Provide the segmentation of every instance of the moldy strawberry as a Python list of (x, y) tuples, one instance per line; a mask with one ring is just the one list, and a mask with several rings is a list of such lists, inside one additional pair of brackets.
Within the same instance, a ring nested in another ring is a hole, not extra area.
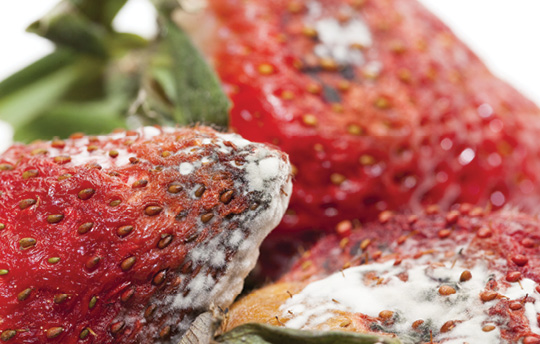
[(228, 328), (247, 322), (259, 322), (299, 329), (335, 330), (398, 336), (403, 343), (501, 343), (536, 342), (540, 340), (539, 319), (540, 309), (539, 218), (508, 210), (492, 213), (465, 205), (454, 207), (450, 213), (436, 212), (431, 209), (413, 216), (386, 212), (380, 214), (379, 219), (362, 227), (354, 226), (350, 232), (327, 235), (297, 260), (292, 269), (277, 282), (240, 299), (231, 309)]
[(296, 182), (290, 208), (279, 227), (280, 231), (332, 230), (338, 223), (354, 214), (361, 221), (373, 219), (382, 210), (411, 209), (418, 212), (424, 205), (437, 204), (444, 210), (453, 204), (466, 202), (498, 208), (506, 204), (521, 205), (536, 209), (539, 180), (535, 172), (540, 168), (540, 149), (535, 140), (540, 132), (540, 109), (506, 83), (491, 74), (484, 64), (439, 20), (415, 0), (321, 0), (309, 1), (287, 0), (224, 0), (210, 2), (206, 13), (197, 19), (194, 36), (215, 66), (234, 104), (231, 115), (231, 127), (251, 140), (276, 144), (290, 155)]
[(227, 307), (241, 290), (245, 276), (255, 263), (260, 242), (279, 221), (286, 208), (291, 190), (290, 166), (286, 155), (261, 144), (253, 144), (234, 134), (222, 134), (208, 128), (181, 129), (148, 127), (137, 131), (119, 131), (107, 136), (89, 137), (75, 133), (70, 139), (13, 146), (0, 157), (0, 314), (0, 340), (10, 343), (176, 343), (195, 317), (213, 305)]

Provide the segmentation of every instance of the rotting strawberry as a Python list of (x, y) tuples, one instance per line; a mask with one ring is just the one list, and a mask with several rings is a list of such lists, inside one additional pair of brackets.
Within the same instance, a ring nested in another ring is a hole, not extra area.
[(89, 137), (75, 133), (70, 139), (13, 146), (0, 157), (0, 340), (11, 343), (176, 343), (194, 318), (211, 306), (227, 307), (241, 290), (244, 278), (255, 263), (260, 242), (279, 221), (286, 208), (291, 190), (290, 164), (285, 154), (261, 144), (251, 143), (234, 134), (223, 134), (206, 127), (187, 129), (147, 127), (137, 131), (121, 131), (107, 136)]
[(540, 223), (539, 218), (507, 210), (490, 213), (466, 205), (444, 213), (430, 211), (417, 216), (381, 213), (379, 220), (354, 229), (345, 235), (334, 234), (326, 236), (296, 262), (293, 268), (276, 283), (250, 294), (233, 305), (229, 314), (228, 329), (247, 322), (257, 322), (302, 329), (337, 330), (397, 335), (404, 343), (537, 343), (540, 339)]
[(193, 31), (193, 36), (215, 66), (234, 104), (231, 115), (231, 127), (251, 140), (276, 144), (290, 155), (296, 181), (289, 210), (278, 230), (291, 232), (318, 229), (332, 231), (336, 224), (354, 214), (362, 221), (373, 219), (380, 211), (408, 208), (417, 211), (423, 206), (436, 203), (446, 210), (453, 204), (465, 202), (499, 208), (506, 204), (523, 205), (536, 209), (539, 180), (535, 172), (540, 168), (540, 148), (535, 142), (540, 130), (540, 109), (506, 83), (492, 75), (483, 63), (439, 20), (415, 0), (254, 0), (211, 1), (206, 12), (196, 18), (196, 25), (189, 26), (189, 17), (184, 15), (178, 20)]

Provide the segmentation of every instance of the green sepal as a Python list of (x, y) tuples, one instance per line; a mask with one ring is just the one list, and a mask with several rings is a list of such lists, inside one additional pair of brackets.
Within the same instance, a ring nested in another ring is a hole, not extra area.
[(209, 123), (226, 128), (228, 124), (228, 115), (231, 105), (216, 75), (199, 51), (195, 47), (185, 32), (181, 29), (168, 17), (162, 17), (164, 40), (172, 57), (171, 74), (174, 80), (175, 94), (172, 100), (176, 107), (173, 116), (175, 121), (180, 124)]
[(69, 2), (62, 2), (41, 19), (31, 24), (27, 29), (28, 32), (32, 32), (50, 40), (60, 46), (69, 47), (79, 52), (105, 57), (109, 54), (105, 45), (107, 32), (104, 27), (91, 21), (74, 6)]
[(69, 64), (31, 83), (25, 85), (14, 92), (6, 96), (0, 97), (0, 120), (4, 120), (12, 125), (16, 131), (41, 115), (44, 111), (64, 97), (75, 83), (82, 78), (84, 73), (86, 72), (85, 67), (80, 64)]
[(317, 331), (299, 330), (262, 324), (256, 324), (252, 323), (239, 326), (226, 333), (219, 336), (215, 339), (217, 343), (230, 344), (281, 344), (285, 343), (306, 344), (400, 344), (401, 342), (396, 338), (391, 338), (387, 336), (381, 336), (340, 331)]
[(115, 17), (123, 6), (127, 3), (127, 0), (67, 0), (71, 3), (78, 8), (80, 12), (84, 14), (90, 21), (100, 24), (111, 30), (113, 21)]
[(30, 85), (38, 80), (47, 76), (71, 64), (76, 61), (77, 55), (72, 50), (66, 49), (58, 49), (50, 54), (45, 56), (28, 66), (5, 79), (0, 82), (0, 99), (20, 90), (21, 89)]

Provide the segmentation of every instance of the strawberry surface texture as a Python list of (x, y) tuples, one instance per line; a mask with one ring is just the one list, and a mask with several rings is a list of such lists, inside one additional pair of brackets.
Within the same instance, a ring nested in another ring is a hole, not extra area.
[(355, 217), (362, 221), (374, 219), (380, 211), (402, 209), (420, 210), (424, 205), (437, 204), (444, 210), (454, 204), (466, 202), (498, 208), (510, 204), (536, 209), (538, 191), (539, 147), (535, 140), (540, 132), (540, 111), (537, 106), (490, 72), (482, 62), (438, 19), (415, 0), (225, 0), (210, 2), (205, 12), (197, 18), (195, 28), (189, 25), (190, 18), (181, 18), (217, 70), (233, 103), (231, 122), (233, 129), (250, 140), (273, 143), (290, 155), (296, 182), (289, 209), (278, 229), (281, 233), (316, 229), (330, 231), (342, 220)]
[(339, 234), (327, 235), (299, 258), (291, 270), (278, 281), (245, 297), (232, 306), (228, 328), (247, 322), (257, 322), (302, 329), (334, 330), (393, 335), (397, 335), (403, 343), (540, 343), (540, 308), (540, 223), (538, 218), (508, 210), (491, 213), (465, 204), (445, 213), (440, 213), (432, 207), (417, 215), (381, 213), (378, 220)]
[(224, 134), (202, 126), (191, 129), (147, 127), (136, 131), (119, 131), (107, 136), (89, 137), (77, 133), (69, 139), (13, 146), (0, 157), (0, 339), (4, 343), (177, 343), (194, 318), (212, 306), (227, 307), (241, 290), (244, 278), (256, 262), (260, 242), (278, 223), (286, 209), (291, 191), (291, 171), (286, 154), (261, 144), (251, 143), (234, 134)]

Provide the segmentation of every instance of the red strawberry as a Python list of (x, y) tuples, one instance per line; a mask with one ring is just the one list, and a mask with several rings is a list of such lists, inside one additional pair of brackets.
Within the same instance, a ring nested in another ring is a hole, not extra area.
[(259, 144), (253, 144), (234, 134), (221, 134), (203, 126), (193, 129), (161, 129), (149, 127), (139, 131), (118, 132), (109, 136), (91, 137), (75, 134), (67, 141), (38, 142), (28, 146), (16, 145), (0, 156), (0, 339), (7, 343), (176, 343), (195, 316), (208, 309), (211, 303), (225, 308), (241, 290), (244, 278), (255, 262), (259, 243), (279, 221), (287, 205), (290, 188), (290, 170), (286, 155)]
[(488, 214), (478, 209), (465, 206), (445, 214), (434, 213), (433, 209), (420, 216), (396, 215), (386, 212), (381, 214), (379, 221), (370, 223), (349, 233), (328, 235), (307, 252), (278, 283), (262, 289), (243, 299), (232, 307), (230, 327), (246, 322), (265, 322), (299, 328), (334, 329), (351, 331), (381, 333), (395, 333), (406, 343), (519, 343), (537, 343), (540, 339), (539, 317), (540, 307), (540, 223), (538, 218), (515, 212), (505, 211)]
[(336, 224), (354, 214), (361, 220), (372, 219), (381, 210), (406, 208), (418, 210), (422, 205), (437, 204), (446, 209), (456, 203), (466, 202), (498, 208), (508, 203), (532, 205), (531, 195), (538, 196), (540, 146), (535, 143), (540, 131), (540, 109), (507, 84), (493, 76), (480, 60), (442, 23), (415, 0), (260, 0), (256, 1), (225, 0), (211, 2), (203, 19), (198, 18), (194, 35), (215, 65), (233, 102), (231, 125), (238, 132), (251, 140), (274, 143), (290, 155), (297, 179), (288, 213), (280, 226), (281, 230), (333, 229)]

